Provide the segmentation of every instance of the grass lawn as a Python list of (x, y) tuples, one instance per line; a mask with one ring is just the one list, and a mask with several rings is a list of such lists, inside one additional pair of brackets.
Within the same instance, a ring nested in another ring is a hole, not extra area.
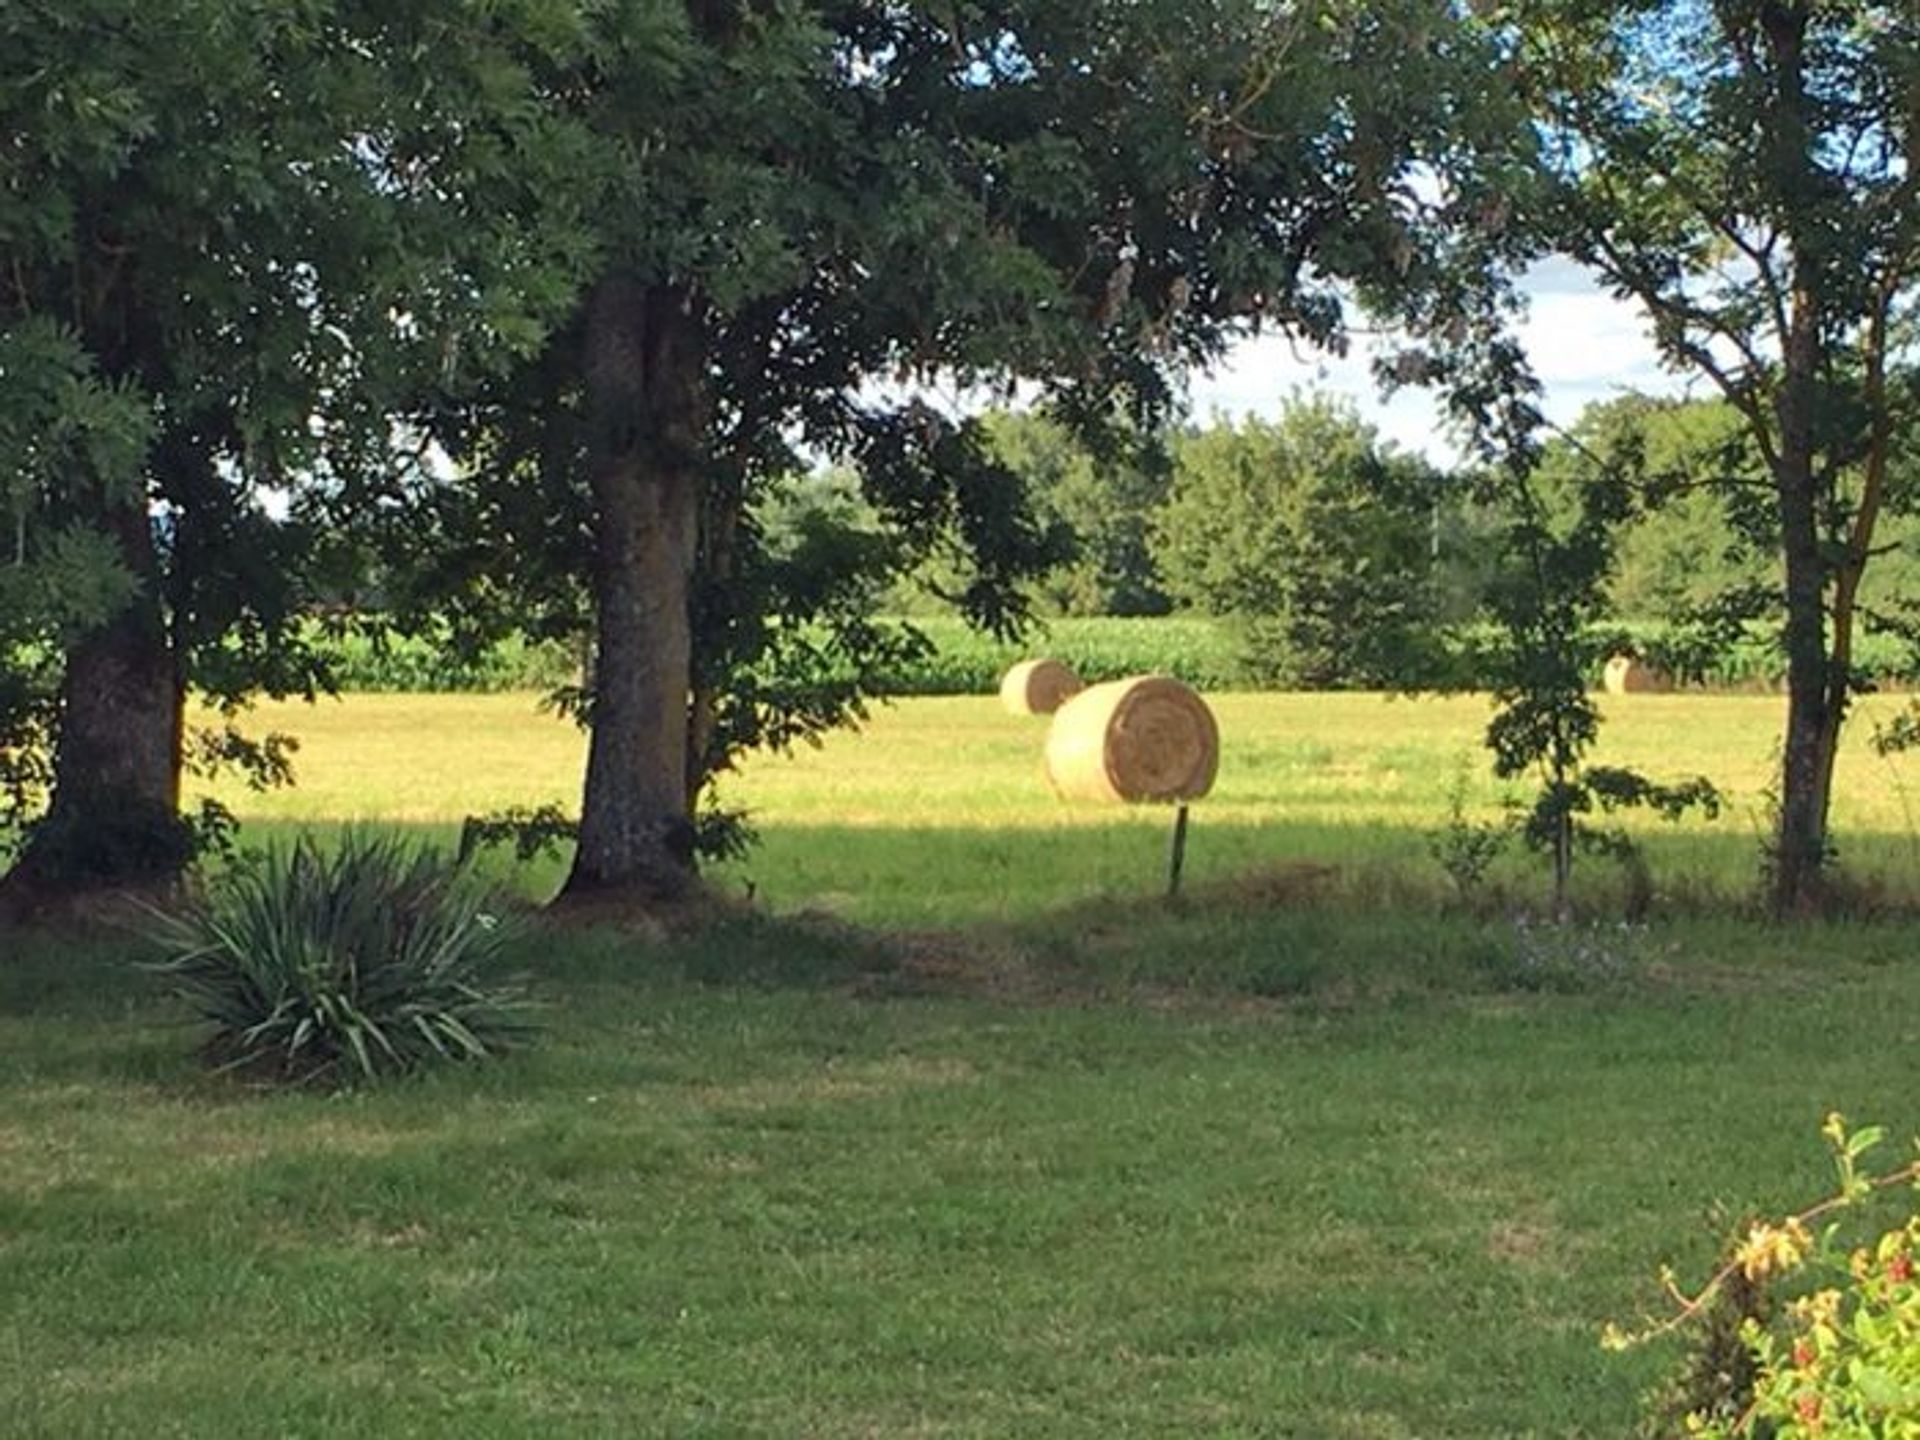
[[(1647, 931), (1592, 930), (1578, 949), (1428, 904), (1442, 884), (1420, 841), (1485, 713), (1472, 701), (1225, 697), (1222, 786), (1196, 814), (1193, 897), (1177, 912), (1155, 902), (1166, 818), (1057, 807), (1036, 775), (1041, 730), (978, 701), (922, 701), (883, 712), (869, 732), (736, 777), (767, 842), (726, 884), (878, 928), (747, 916), (695, 942), (554, 931), (527, 957), (548, 1007), (544, 1043), (507, 1063), (341, 1098), (258, 1094), (193, 1072), (185, 1033), (112, 944), (19, 943), (0, 965), (0, 1425), (6, 1436), (986, 1436), (1621, 1437), (1670, 1353), (1601, 1354), (1598, 1327), (1648, 1305), (1661, 1258), (1697, 1274), (1713, 1251), (1712, 1206), (1780, 1208), (1823, 1192), (1816, 1127), (1827, 1108), (1914, 1131), (1920, 929), (1892, 923), (1771, 930), (1686, 911), (1689, 897), (1746, 884), (1777, 700), (1652, 698), (1619, 708), (1612, 753), (1711, 774), (1737, 793), (1732, 816), (1658, 839), (1669, 914)], [(301, 791), (229, 798), (258, 828), (362, 820), (448, 833), (466, 812), (572, 798), (580, 740), (515, 698), (361, 699), (271, 718), (304, 734)], [(1897, 774), (1858, 747), (1847, 757), (1845, 853), (1894, 874), (1911, 844)]]
[[(755, 757), (726, 782), (725, 801), (748, 809), (765, 843), (723, 879), (779, 909), (821, 907), (868, 925), (925, 926), (1020, 920), (1061, 907), (1153, 892), (1163, 882), (1168, 813), (1059, 803), (1047, 789), (1042, 762), (1046, 719), (1006, 716), (990, 698), (914, 699), (877, 709), (870, 725), (789, 757)], [(1496, 818), (1503, 795), (1525, 790), (1493, 783), (1479, 745), (1490, 709), (1477, 697), (1410, 699), (1355, 695), (1230, 695), (1212, 698), (1223, 732), (1223, 760), (1216, 792), (1196, 808), (1189, 872), (1202, 886), (1268, 867), (1330, 866), (1333, 886), (1372, 905), (1383, 893), (1428, 902), (1447, 888), (1423, 836), (1444, 820), (1450, 786), (1465, 771), (1472, 814)], [(229, 783), (212, 791), (264, 834), (276, 826), (370, 821), (417, 825), (450, 842), (462, 816), (516, 805), (577, 807), (585, 744), (571, 723), (539, 713), (532, 696), (394, 696), (262, 707), (252, 723), (299, 736), (298, 788), (260, 797)], [(1741, 898), (1753, 889), (1784, 702), (1779, 696), (1631, 696), (1608, 701), (1600, 760), (1640, 767), (1656, 779), (1706, 773), (1729, 801), (1719, 820), (1672, 826), (1633, 816), (1625, 824), (1646, 841), (1659, 887), (1673, 900)], [(1898, 711), (1903, 697), (1867, 697), (1856, 712), (1837, 778), (1836, 828), (1843, 858), (1858, 877), (1909, 894), (1920, 865), (1920, 759), (1877, 757), (1868, 742), (1873, 723)], [(1539, 864), (1515, 857), (1498, 876), (1515, 894), (1538, 892)], [(1604, 860), (1586, 866), (1585, 886), (1599, 904), (1616, 879)], [(558, 885), (557, 862), (515, 877), (535, 893)]]

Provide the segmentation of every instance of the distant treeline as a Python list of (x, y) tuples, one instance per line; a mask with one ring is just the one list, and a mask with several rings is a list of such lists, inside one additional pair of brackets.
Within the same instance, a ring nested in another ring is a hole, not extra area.
[[(958, 542), (896, 566), (861, 597), (872, 611), (904, 617), (925, 639), (841, 680), (872, 694), (984, 694), (1015, 659), (1046, 652), (1093, 680), (1147, 672), (1170, 673), (1205, 689), (1483, 689), (1496, 637), (1485, 600), (1513, 566), (1501, 519), (1472, 472), (1448, 472), (1386, 443), (1345, 402), (1307, 395), (1286, 402), (1272, 420), (1215, 421), (1094, 453), (1059, 426), (1034, 413), (987, 416), (992, 445), (1026, 490), (1053, 560), (1027, 589), (1040, 627), (1016, 643), (969, 630), (952, 604), (974, 579)], [(1779, 685), (1785, 668), (1777, 638), (1778, 546), (1769, 510), (1752, 504), (1759, 464), (1737, 416), (1724, 404), (1627, 396), (1591, 407), (1571, 433), (1550, 443), (1538, 477), (1541, 504), (1570, 524), (1603, 453), (1629, 466), (1635, 499), (1620, 519), (1593, 656), (1629, 649), (1684, 685), (1745, 690)], [(550, 689), (580, 683), (577, 649), (510, 640), (479, 652), (373, 632), (329, 642), (343, 689), (400, 691)], [(802, 571), (848, 553), (884, 553), (898, 541), (849, 474), (827, 470), (792, 477), (757, 504), (751, 521), (769, 549)], [(1853, 667), (1871, 680), (1907, 685), (1920, 675), (1920, 515), (1903, 499), (1882, 521), (1885, 544), (1865, 580)], [(1897, 455), (1899, 496), (1920, 488), (1920, 435)]]

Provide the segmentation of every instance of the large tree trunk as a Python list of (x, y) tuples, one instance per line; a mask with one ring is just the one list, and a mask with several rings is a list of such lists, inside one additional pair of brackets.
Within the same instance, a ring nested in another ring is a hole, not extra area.
[(1818, 356), (1817, 324), (1812, 296), (1797, 292), (1776, 411), (1781, 441), (1775, 467), (1785, 575), (1788, 712), (1782, 771), (1779, 821), (1774, 843), (1772, 905), (1778, 915), (1816, 911), (1824, 901), (1824, 870), (1828, 846), (1828, 806), (1833, 750), (1839, 737), (1826, 634), (1825, 596), (1828, 576), (1818, 529), (1813, 400), (1816, 391)]
[[(700, 585), (708, 596), (723, 593), (735, 578), (739, 528), (744, 506), (743, 487), (738, 474), (725, 477), (710, 476), (703, 514), (697, 563)], [(708, 781), (726, 762), (723, 748), (718, 743), (723, 676), (714, 672), (712, 655), (701, 656), (707, 667), (695, 664), (691, 693), (685, 771), (687, 794), (695, 803)]]
[(1869, 433), (1860, 497), (1833, 582), (1826, 727), (1822, 739), (1824, 767), (1820, 782), (1822, 814), (1829, 813), (1841, 730), (1851, 706), (1853, 690), (1852, 668), (1860, 589), (1873, 549), (1879, 518), (1885, 505), (1893, 439), (1892, 411), (1887, 393), (1886, 366), (1890, 306), (1896, 287), (1895, 270), (1888, 271), (1869, 323), (1865, 352), (1864, 401), (1869, 418)]
[(686, 777), (692, 647), (690, 593), (699, 522), (707, 400), (705, 338), (694, 299), (684, 290), (614, 274), (600, 282), (589, 296), (586, 324), (590, 483), (596, 504), (594, 582), (597, 634), (589, 753), (578, 848), (562, 899), (602, 898), (645, 906), (683, 899), (695, 885), (691, 804)]
[(149, 516), (143, 504), (110, 507), (102, 519), (140, 588), (126, 608), (109, 623), (85, 637), (66, 655), (51, 804), (3, 886), (5, 907), (20, 914), (97, 891), (171, 884), (191, 859), (191, 837), (179, 814), (185, 701), (159, 600), (159, 568)]

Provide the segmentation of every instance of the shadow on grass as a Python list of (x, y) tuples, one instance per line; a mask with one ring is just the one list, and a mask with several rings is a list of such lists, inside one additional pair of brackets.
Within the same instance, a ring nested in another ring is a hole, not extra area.
[[(1117, 812), (1111, 822), (1040, 829), (771, 827), (748, 860), (715, 871), (720, 918), (689, 935), (536, 918), (515, 966), (591, 1024), (595, 995), (610, 987), (693, 985), (768, 990), (850, 988), (871, 996), (964, 992), (1024, 1002), (1180, 994), (1347, 1006), (1448, 994), (1609, 992), (1693, 968), (1831, 960), (1897, 964), (1913, 952), (1912, 917), (1875, 924), (1758, 925), (1750, 913), (1752, 852), (1747, 838), (1723, 833), (1657, 833), (1647, 845), (1655, 885), (1651, 924), (1623, 924), (1628, 884), (1616, 865), (1593, 859), (1577, 875), (1578, 920), (1570, 926), (1541, 925), (1547, 879), (1537, 859), (1510, 853), (1470, 895), (1456, 892), (1431, 856), (1423, 831), (1381, 825), (1253, 824), (1212, 821), (1197, 811), (1183, 895), (1166, 899), (1166, 815)], [(176, 1015), (159, 982), (134, 965), (144, 947), (133, 932), (109, 935), (0, 934), (0, 1014), (163, 1023)], [(551, 894), (564, 870), (559, 855), (521, 865), (497, 853), (481, 863), (486, 878), (527, 903)], [(451, 851), (455, 827), (417, 824), (382, 828)], [(1862, 837), (1855, 852), (1884, 859), (1904, 854), (1906, 837)], [(242, 848), (284, 843), (292, 826), (252, 826), (241, 835)], [(1892, 878), (1876, 881), (1897, 897), (1910, 887)], [(145, 1051), (125, 1058), (136, 1071), (152, 1065)]]
[(69, 1015), (75, 1018), (121, 1014), (132, 1008), (147, 1008), (163, 995), (155, 978), (140, 969), (137, 961), (152, 954), (130, 923), (125, 929), (89, 925), (85, 930), (0, 928), (0, 1017), (25, 1013)]

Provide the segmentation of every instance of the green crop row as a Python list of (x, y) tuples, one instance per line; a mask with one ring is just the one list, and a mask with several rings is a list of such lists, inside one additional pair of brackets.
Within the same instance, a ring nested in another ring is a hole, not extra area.
[(357, 632), (318, 641), (341, 691), (352, 693), (494, 693), (524, 690), (547, 690), (578, 682), (577, 661), (567, 647), (549, 642), (533, 642), (516, 635), (495, 643), (476, 656), (468, 657), (449, 645), (426, 636)]
[[(1686, 683), (1712, 689), (1778, 688), (1784, 681), (1786, 661), (1777, 630), (1752, 624), (1731, 641), (1707, 642), (1686, 631), (1654, 622), (1632, 622), (1609, 627), (1629, 640), (1634, 651)], [(1902, 637), (1884, 633), (1867, 632), (1856, 635), (1853, 645), (1853, 666), (1871, 680), (1893, 684), (1910, 684), (1920, 677), (1920, 657)]]
[[(1062, 618), (1038, 625), (1019, 642), (1000, 641), (950, 617), (922, 617), (911, 622), (929, 640), (929, 653), (883, 676), (880, 692), (897, 696), (993, 693), (1007, 668), (1022, 658), (1047, 655), (1068, 665), (1089, 683), (1147, 673), (1170, 674), (1201, 690), (1259, 689), (1238, 633), (1229, 621), (1181, 615), (1163, 618)], [(575, 655), (565, 646), (509, 638), (471, 659), (427, 638), (355, 635), (325, 642), (341, 689), (350, 692), (492, 692), (552, 688), (577, 682)], [(1689, 683), (1716, 689), (1777, 688), (1785, 665), (1777, 640), (1757, 627), (1729, 643), (1707, 646), (1662, 624), (1632, 623), (1607, 627), (1643, 656)], [(1912, 649), (1893, 636), (1868, 634), (1855, 643), (1855, 663), (1867, 676), (1900, 685), (1920, 680), (1920, 668)], [(1491, 631), (1475, 626), (1452, 637), (1457, 685), (1471, 689), (1474, 681), (1472, 656), (1492, 639)]]
[(1203, 617), (1057, 619), (1037, 627), (1020, 641), (1004, 642), (972, 629), (959, 619), (938, 617), (912, 621), (931, 643), (931, 653), (885, 680), (882, 689), (894, 695), (956, 695), (994, 692), (1007, 668), (1023, 658), (1046, 656), (1065, 663), (1089, 683), (1148, 673), (1169, 674), (1199, 689), (1246, 688), (1245, 669), (1235, 635), (1227, 624)]

